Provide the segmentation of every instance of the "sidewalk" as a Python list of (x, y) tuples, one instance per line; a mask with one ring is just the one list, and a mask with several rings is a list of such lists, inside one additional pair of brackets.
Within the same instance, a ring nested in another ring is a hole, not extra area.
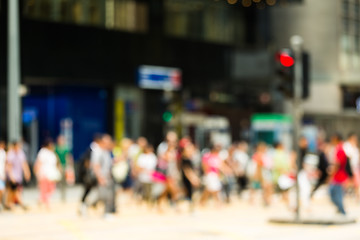
[[(189, 239), (213, 239), (217, 240), (238, 239), (250, 240), (254, 239), (267, 240), (283, 239), (300, 240), (323, 239), (356, 240), (360, 239), (360, 223), (341, 226), (309, 226), (268, 224), (269, 217), (287, 213), (286, 209), (280, 201), (276, 201), (271, 207), (265, 208), (259, 203), (252, 205), (245, 201), (234, 200), (231, 205), (216, 209), (211, 202), (206, 208), (197, 208), (196, 214), (188, 214), (185, 204), (180, 205), (183, 210), (179, 213), (171, 209), (162, 214), (154, 210), (150, 210), (145, 206), (139, 206), (133, 203), (125, 205), (126, 198), (120, 199), (120, 211), (111, 221), (107, 221), (101, 217), (101, 211), (91, 210), (85, 219), (77, 215), (78, 200), (81, 194), (81, 188), (77, 186), (69, 189), (67, 204), (61, 204), (59, 192), (55, 194), (53, 200), (53, 207), (50, 213), (36, 207), (37, 189), (26, 189), (24, 193), (25, 201), (30, 207), (29, 212), (25, 213), (18, 208), (15, 212), (0, 213), (0, 240), (30, 240), (34, 239), (55, 240), (77, 240), (146, 239), (166, 240)], [(327, 214), (331, 215), (335, 211), (324, 196), (314, 199), (312, 215), (317, 216)], [(360, 217), (360, 206), (351, 199), (347, 199), (346, 205), (353, 216)]]

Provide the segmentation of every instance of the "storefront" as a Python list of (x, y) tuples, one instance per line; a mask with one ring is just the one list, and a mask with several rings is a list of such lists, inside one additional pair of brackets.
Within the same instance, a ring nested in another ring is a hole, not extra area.
[(109, 116), (108, 104), (109, 98), (109, 92), (107, 88), (93, 87), (59, 87), (61, 86), (51, 87), (29, 87), (29, 94), (23, 98), (23, 132), (25, 140), (29, 142), (32, 152), (31, 156), (34, 157), (34, 154), (46, 138), (51, 138), (55, 140), (58, 135), (62, 134), (66, 137), (67, 143), (72, 149), (75, 160), (83, 153), (90, 144), (95, 133), (103, 133), (108, 131), (107, 127), (107, 123)]

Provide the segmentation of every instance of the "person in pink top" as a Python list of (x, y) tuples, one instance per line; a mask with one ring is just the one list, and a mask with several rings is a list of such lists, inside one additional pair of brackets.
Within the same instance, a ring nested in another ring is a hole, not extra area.
[(34, 171), (36, 175), (40, 192), (40, 199), (39, 203), (44, 205), (48, 209), (50, 209), (49, 201), (51, 196), (55, 190), (56, 186), (56, 182), (60, 180), (61, 178), (60, 165), (58, 161), (57, 157), (54, 151), (55, 147), (53, 141), (50, 139), (46, 139), (43, 146), (38, 153), (34, 167)]
[(220, 173), (222, 165), (222, 161), (220, 156), (219, 155), (220, 149), (221, 151), (221, 146), (219, 145), (214, 145), (209, 153), (207, 153), (203, 156), (202, 163), (204, 173), (205, 177), (204, 179), (205, 189), (201, 198), (200, 203), (203, 204), (205, 203), (207, 199), (211, 196), (215, 198), (219, 204), (220, 200), (219, 193), (221, 189)]

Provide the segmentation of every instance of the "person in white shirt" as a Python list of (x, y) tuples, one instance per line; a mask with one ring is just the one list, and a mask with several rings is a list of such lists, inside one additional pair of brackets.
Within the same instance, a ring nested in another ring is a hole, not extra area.
[(113, 160), (111, 154), (114, 145), (112, 137), (108, 134), (104, 134), (101, 139), (99, 143), (99, 148), (94, 148), (91, 157), (91, 167), (97, 180), (98, 186), (99, 197), (99, 201), (104, 203), (105, 207), (104, 218), (111, 218), (113, 213), (116, 211), (115, 206), (115, 187), (113, 179), (111, 170), (113, 165)]
[(137, 194), (140, 194), (141, 190), (141, 184), (138, 180), (138, 170), (137, 163), (139, 156), (143, 153), (145, 148), (148, 144), (147, 138), (143, 137), (139, 137), (136, 141), (136, 143), (133, 143), (128, 150), (128, 155), (130, 162), (131, 175), (133, 183), (132, 182), (133, 187), (133, 191)]
[(166, 136), (166, 137), (165, 141), (161, 142), (157, 149), (157, 155), (159, 158), (163, 158), (163, 156), (170, 147), (172, 147), (177, 148), (178, 142), (178, 137), (177, 133), (173, 131), (169, 131)]
[(35, 175), (36, 175), (40, 192), (40, 203), (44, 205), (48, 210), (50, 207), (50, 199), (52, 195), (56, 188), (56, 182), (60, 181), (61, 177), (61, 173), (59, 169), (59, 163), (56, 155), (54, 151), (55, 147), (53, 142), (51, 139), (47, 139), (42, 147), (39, 152), (37, 156), (34, 168)]
[(144, 137), (139, 137), (136, 141), (136, 142), (132, 144), (128, 150), (128, 155), (130, 158), (132, 162), (132, 163), (136, 163), (137, 160), (140, 154), (143, 153), (145, 147), (147, 146), (148, 142), (146, 138)]
[(354, 185), (356, 196), (359, 201), (360, 197), (359, 189), (360, 185), (360, 164), (358, 144), (358, 138), (356, 134), (354, 133), (350, 133), (348, 137), (346, 142), (344, 143), (343, 148), (344, 150), (346, 155), (350, 161), (351, 171), (352, 169), (353, 176), (352, 180)]
[(137, 162), (138, 172), (139, 170), (139, 175), (138, 179), (141, 184), (141, 185), (143, 200), (148, 201), (152, 200), (151, 199), (151, 198), (152, 175), (156, 168), (157, 162), (157, 158), (154, 152), (154, 149), (152, 145), (149, 144), (145, 147), (145, 151), (139, 157)]
[(235, 174), (238, 186), (238, 194), (240, 195), (243, 190), (247, 187), (248, 180), (246, 175), (246, 171), (250, 158), (247, 152), (248, 150), (248, 145), (246, 142), (242, 141), (242, 142), (238, 143), (234, 152), (232, 158), (233, 161), (235, 166), (234, 165)]
[(228, 149), (224, 147), (221, 143), (217, 143), (221, 149), (219, 153), (219, 156), (221, 160), (222, 170), (221, 185), (222, 183), (222, 190), (224, 194), (226, 203), (230, 203), (230, 198), (232, 184), (231, 186), (231, 179), (233, 178), (234, 174), (232, 167), (231, 162), (229, 151)]

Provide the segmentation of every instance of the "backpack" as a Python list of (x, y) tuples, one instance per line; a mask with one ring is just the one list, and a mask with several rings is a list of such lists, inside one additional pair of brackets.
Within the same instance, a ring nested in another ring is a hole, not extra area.
[(349, 177), (353, 177), (353, 174), (350, 162), (350, 159), (347, 155), (346, 157), (346, 161), (345, 170), (346, 172)]
[(88, 148), (81, 156), (79, 160), (78, 177), (78, 179), (80, 183), (84, 183), (87, 181), (86, 179), (89, 172), (89, 167), (88, 167), (90, 164), (91, 152), (92, 152), (91, 148)]

